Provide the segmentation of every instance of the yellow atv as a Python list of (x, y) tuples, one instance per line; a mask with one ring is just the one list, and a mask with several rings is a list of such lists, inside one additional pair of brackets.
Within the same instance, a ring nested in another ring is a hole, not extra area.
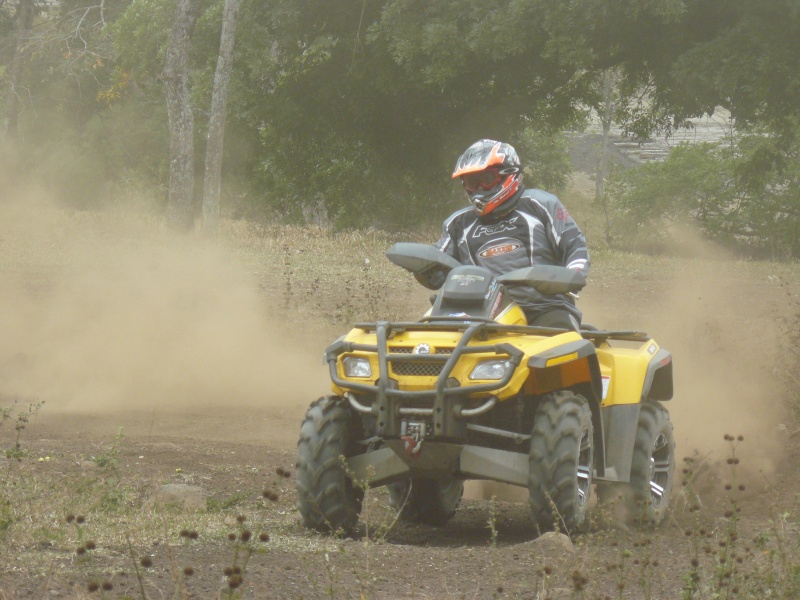
[(578, 291), (586, 283), (580, 272), (560, 267), (528, 267), (497, 277), (482, 267), (462, 265), (430, 245), (401, 243), (387, 251), (388, 259), (414, 273), (440, 268), (448, 274), (430, 309), (419, 322), (360, 323), (325, 350), (334, 392), (315, 401), (304, 416), (298, 446), (297, 479), (298, 507), (307, 528), (350, 534), (356, 530), (365, 488), (389, 485), (389, 497), (403, 519), (442, 526), (453, 516), (462, 496), (464, 479), (490, 480), (527, 487), (533, 520), (540, 530), (585, 531), (593, 483), (622, 487), (633, 514), (639, 522), (655, 525), (665, 517), (673, 484), (675, 462), (672, 424), (660, 401), (672, 399), (672, 355), (642, 332), (586, 329), (580, 332), (528, 326), (523, 311), (509, 298), (507, 287), (530, 284), (545, 295)]

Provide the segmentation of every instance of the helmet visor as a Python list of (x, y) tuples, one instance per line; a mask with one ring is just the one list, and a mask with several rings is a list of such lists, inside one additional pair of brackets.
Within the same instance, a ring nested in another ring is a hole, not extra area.
[(466, 174), (460, 177), (464, 187), (467, 191), (472, 193), (480, 189), (487, 190), (491, 189), (500, 182), (501, 177), (498, 169), (494, 168)]

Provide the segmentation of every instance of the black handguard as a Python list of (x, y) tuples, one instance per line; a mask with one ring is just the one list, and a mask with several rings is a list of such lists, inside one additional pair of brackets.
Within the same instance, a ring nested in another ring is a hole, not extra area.
[(411, 272), (420, 284), (429, 289), (436, 290), (443, 285), (450, 270), (461, 265), (456, 259), (443, 252), (433, 245), (429, 244), (398, 242), (393, 245), (386, 253), (387, 258), (392, 262)]
[(446, 279), (446, 274), (445, 270), (439, 267), (433, 267), (420, 272), (414, 272), (413, 275), (418, 282), (425, 287), (432, 290), (438, 290), (444, 283)]

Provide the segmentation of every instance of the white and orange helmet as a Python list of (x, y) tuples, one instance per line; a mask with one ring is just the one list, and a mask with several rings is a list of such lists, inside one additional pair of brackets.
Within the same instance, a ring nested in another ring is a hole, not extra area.
[(481, 139), (470, 146), (458, 159), (452, 177), (461, 179), (469, 199), (480, 216), (488, 215), (513, 196), (518, 191), (521, 181), (521, 163), (515, 150), (510, 144), (488, 139)]

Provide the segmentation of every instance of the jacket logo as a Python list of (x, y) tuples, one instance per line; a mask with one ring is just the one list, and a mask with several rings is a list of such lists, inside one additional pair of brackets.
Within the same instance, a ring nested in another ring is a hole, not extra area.
[(479, 253), (482, 258), (487, 258), (511, 252), (520, 248), (521, 244), (517, 243), (504, 243), (498, 245), (487, 248)]
[(492, 235), (515, 229), (515, 224), (519, 217), (514, 217), (506, 221), (502, 221), (493, 225), (486, 225), (477, 227), (474, 232), (472, 237), (476, 238), (486, 235)]

